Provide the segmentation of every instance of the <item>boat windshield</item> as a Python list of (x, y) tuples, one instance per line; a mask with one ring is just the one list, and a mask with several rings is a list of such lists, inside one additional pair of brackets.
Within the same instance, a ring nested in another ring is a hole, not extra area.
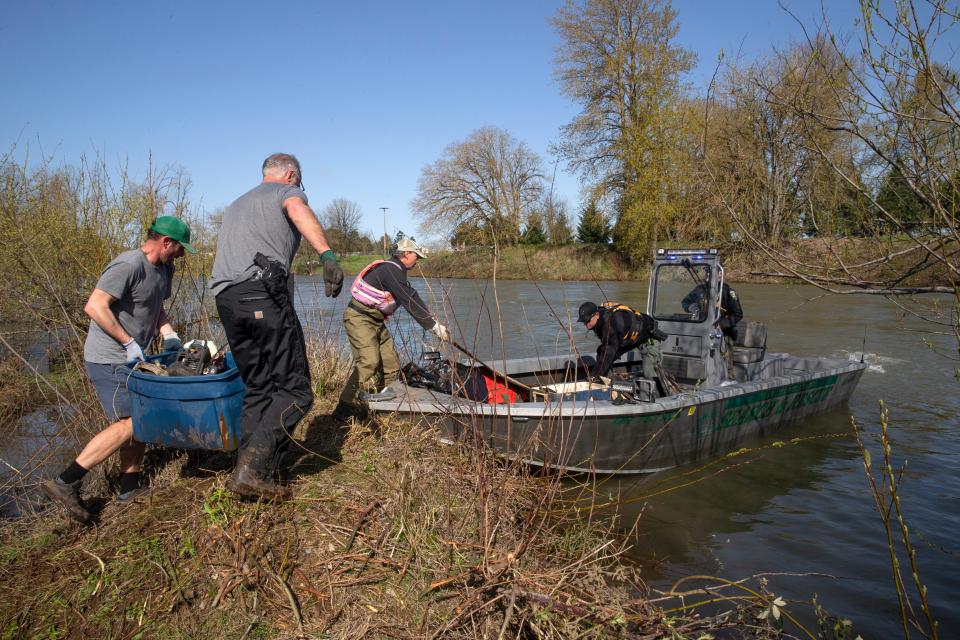
[(657, 266), (653, 305), (654, 315), (658, 320), (701, 322), (706, 319), (708, 311), (708, 293), (711, 271), (711, 266), (704, 264), (697, 264), (686, 266), (679, 264), (666, 264)]

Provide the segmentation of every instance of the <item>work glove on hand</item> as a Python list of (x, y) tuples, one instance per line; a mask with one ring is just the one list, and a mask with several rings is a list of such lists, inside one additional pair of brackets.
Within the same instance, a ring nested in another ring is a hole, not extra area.
[(446, 326), (438, 322), (436, 322), (434, 326), (430, 329), (440, 340), (445, 341), (450, 341), (450, 335), (448, 330)]
[(179, 351), (182, 347), (182, 340), (176, 332), (173, 332), (162, 335), (162, 351)]
[(135, 339), (131, 338), (129, 342), (122, 344), (126, 351), (127, 362), (134, 361), (145, 361), (146, 359), (145, 355), (142, 349)]
[(327, 297), (336, 297), (341, 293), (344, 275), (342, 269), (338, 263), (332, 250), (327, 250), (320, 256), (323, 263), (323, 276), (325, 283), (325, 293)]

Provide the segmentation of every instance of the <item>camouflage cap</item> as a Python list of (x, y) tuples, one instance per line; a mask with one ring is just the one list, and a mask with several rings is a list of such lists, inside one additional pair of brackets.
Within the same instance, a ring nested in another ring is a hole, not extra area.
[(414, 240), (408, 237), (402, 237), (394, 246), (394, 252), (415, 252), (420, 258), (427, 259), (427, 250), (420, 245)]

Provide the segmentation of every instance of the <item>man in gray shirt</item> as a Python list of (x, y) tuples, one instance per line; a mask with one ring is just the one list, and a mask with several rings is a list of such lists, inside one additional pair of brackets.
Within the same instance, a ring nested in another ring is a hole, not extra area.
[(321, 256), (327, 296), (337, 297), (342, 287), (343, 273), (302, 188), (300, 164), (293, 155), (280, 153), (269, 156), (262, 165), (262, 182), (229, 205), (223, 215), (210, 285), (230, 347), (246, 387), (241, 418), (241, 442), (236, 467), (226, 486), (246, 498), (285, 499), (290, 491), (273, 480), (294, 428), (312, 406), (313, 396), (303, 331), (293, 306), (294, 289), (290, 266), (303, 237)]
[(89, 441), (80, 454), (59, 476), (41, 483), (41, 489), (46, 496), (65, 507), (72, 518), (84, 523), (90, 522), (90, 515), (80, 500), (81, 481), (89, 470), (119, 450), (121, 466), (119, 502), (128, 502), (145, 491), (140, 485), (140, 467), (145, 449), (144, 444), (134, 440), (130, 398), (126, 383), (118, 368), (130, 362), (145, 359), (144, 350), (160, 331), (164, 350), (180, 349), (181, 340), (168, 321), (162, 302), (170, 297), (175, 259), (195, 250), (190, 243), (190, 228), (175, 216), (160, 216), (149, 227), (146, 240), (140, 248), (124, 252), (108, 264), (102, 273), (84, 308), (91, 320), (84, 348), (85, 367), (111, 424)]

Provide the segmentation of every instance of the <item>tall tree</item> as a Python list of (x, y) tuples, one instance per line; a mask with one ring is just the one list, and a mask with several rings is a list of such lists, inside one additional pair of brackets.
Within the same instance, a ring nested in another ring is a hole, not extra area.
[(418, 193), (410, 206), (421, 221), (421, 228), (427, 233), (439, 231), (450, 233), (464, 225), (473, 225), (483, 230), (495, 247), (517, 242), (526, 217), (535, 209), (543, 190), (543, 177), (540, 157), (506, 131), (495, 127), (484, 127), (475, 131), (463, 141), (449, 145), (439, 160), (423, 168), (418, 184)]
[(745, 68), (730, 64), (720, 76), (715, 92), (704, 106), (709, 117), (705, 120), (703, 161), (704, 183), (714, 187), (716, 196), (702, 198), (743, 236), (776, 247), (802, 233), (826, 236), (864, 229), (869, 207), (831, 167), (844, 167), (849, 176), (860, 183), (862, 150), (845, 130), (825, 127), (797, 113), (798, 105), (815, 106), (835, 121), (854, 107), (848, 93), (855, 78), (823, 33), (761, 58)]
[[(808, 41), (813, 51), (826, 53), (807, 57), (798, 69), (831, 78), (832, 100), (810, 100), (787, 85), (770, 87), (769, 101), (787, 108), (789, 117), (826, 132), (842, 132), (857, 146), (853, 162), (837, 162), (832, 150), (817, 143), (808, 145), (809, 152), (870, 207), (885, 231), (850, 257), (838, 249), (804, 262), (785, 256), (760, 238), (750, 240), (781, 268), (781, 272), (836, 294), (864, 293), (901, 296), (897, 304), (916, 316), (929, 320), (934, 331), (950, 326), (960, 356), (960, 228), (950, 194), (960, 173), (960, 76), (935, 56), (947, 54), (957, 38), (960, 19), (956, 9), (941, 1), (892, 0), (888, 3), (861, 2), (861, 33), (855, 48), (833, 33), (812, 36)], [(925, 206), (930, 218), (922, 225), (916, 225), (917, 206), (907, 204), (912, 200)], [(943, 299), (918, 296), (927, 293), (950, 293), (951, 304), (943, 305)], [(826, 43), (822, 49), (812, 47), (818, 42)]]
[(678, 185), (674, 183), (672, 168), (683, 155), (677, 109), (682, 91), (680, 76), (693, 66), (694, 55), (671, 42), (677, 33), (676, 13), (668, 0), (568, 0), (552, 20), (562, 39), (556, 57), (556, 73), (565, 94), (581, 104), (581, 112), (563, 128), (559, 151), (571, 170), (580, 172), (582, 180), (593, 188), (594, 195), (614, 204), (618, 214), (614, 234), (618, 249), (633, 262), (647, 255), (649, 243), (679, 215)]

